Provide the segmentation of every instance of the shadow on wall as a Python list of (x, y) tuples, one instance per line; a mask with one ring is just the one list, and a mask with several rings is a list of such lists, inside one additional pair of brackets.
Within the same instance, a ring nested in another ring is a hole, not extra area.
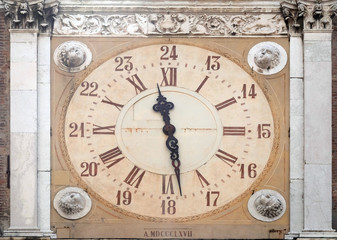
[(335, 17), (333, 21), (334, 29), (332, 36), (332, 100), (332, 138), (332, 228), (337, 230), (337, 17)]

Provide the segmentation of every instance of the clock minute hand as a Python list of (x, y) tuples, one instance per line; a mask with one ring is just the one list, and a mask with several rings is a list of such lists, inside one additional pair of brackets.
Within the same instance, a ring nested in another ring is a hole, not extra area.
[(179, 188), (180, 194), (182, 197), (182, 193), (180, 181), (180, 163), (181, 165), (179, 158), (179, 149), (177, 137), (176, 139), (173, 135), (174, 131), (175, 133), (175, 129), (174, 125), (170, 124), (165, 124), (164, 128), (163, 126), (163, 131), (168, 137), (166, 141), (166, 145), (167, 147), (170, 151), (170, 158), (172, 161), (172, 165), (174, 168), (175, 173), (176, 175)]
[(166, 145), (170, 152), (170, 158), (172, 161), (172, 165), (174, 168), (180, 192), (180, 195), (182, 195), (180, 180), (180, 168), (179, 151), (178, 140), (173, 135), (175, 131), (175, 126), (170, 123), (169, 111), (174, 108), (174, 104), (171, 102), (167, 102), (165, 97), (162, 95), (158, 84), (157, 85), (158, 91), (159, 97), (158, 95), (157, 101), (158, 103), (153, 106), (153, 110), (156, 112), (160, 112), (163, 118), (163, 120), (165, 124), (163, 128), (163, 130), (164, 134), (168, 136), (167, 140), (166, 141)]

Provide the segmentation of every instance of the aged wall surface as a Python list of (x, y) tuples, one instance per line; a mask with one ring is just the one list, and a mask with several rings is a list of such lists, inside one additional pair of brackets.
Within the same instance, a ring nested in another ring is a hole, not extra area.
[(2, 234), (4, 229), (8, 228), (9, 224), (9, 190), (7, 186), (7, 177), (6, 173), (7, 169), (7, 157), (9, 154), (9, 89), (9, 53), (10, 55), (9, 48), (9, 33), (4, 19), (5, 15), (3, 10), (0, 10), (0, 237)]

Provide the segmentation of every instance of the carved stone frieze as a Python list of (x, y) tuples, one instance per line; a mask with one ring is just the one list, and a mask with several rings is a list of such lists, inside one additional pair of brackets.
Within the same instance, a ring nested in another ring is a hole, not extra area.
[(244, 15), (197, 15), (177, 13), (171, 14), (163, 14), (154, 13), (150, 14), (113, 15), (76, 15), (64, 14), (57, 16), (55, 21), (54, 34), (59, 35), (109, 35), (114, 36), (137, 35), (169, 35), (222, 36), (262, 35), (277, 35), (286, 34), (286, 26), (281, 15), (276, 14)]
[(289, 0), (281, 3), (281, 7), (283, 16), (288, 25), (290, 33), (294, 33), (299, 32), (303, 29), (304, 30), (313, 31), (317, 30), (321, 31), (328, 30), (332, 30), (333, 26), (332, 22), (332, 18), (337, 15), (337, 3), (333, 1), (312, 0), (299, 0), (295, 2)]
[(53, 25), (54, 19), (58, 12), (59, 1), (52, 1), (47, 4), (43, 0), (31, 2), (29, 1), (23, 1), (3, 0), (5, 12), (5, 16), (9, 23), (9, 27), (12, 29), (38, 29), (42, 32), (51, 32)]

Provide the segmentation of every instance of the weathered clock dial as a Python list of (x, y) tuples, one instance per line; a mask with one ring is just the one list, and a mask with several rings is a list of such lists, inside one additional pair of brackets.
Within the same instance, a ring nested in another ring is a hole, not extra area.
[[(258, 82), (231, 59), (216, 52), (199, 47), (184, 44), (164, 43), (137, 47), (117, 53), (77, 82), (62, 114), (60, 137), (65, 158), (69, 166), (87, 187), (90, 194), (96, 197), (115, 210), (124, 214), (151, 221), (185, 221), (216, 213), (244, 197), (252, 186), (256, 186), (270, 166), (274, 154), (273, 147), (279, 140), (278, 127), (275, 121), (272, 106)], [(158, 95), (157, 83), (162, 93), (175, 106), (170, 113), (171, 122), (177, 128), (174, 135), (179, 141), (180, 176), (182, 196), (180, 194), (169, 152), (165, 144), (167, 137), (162, 130), (164, 124), (161, 116), (152, 109)]]

